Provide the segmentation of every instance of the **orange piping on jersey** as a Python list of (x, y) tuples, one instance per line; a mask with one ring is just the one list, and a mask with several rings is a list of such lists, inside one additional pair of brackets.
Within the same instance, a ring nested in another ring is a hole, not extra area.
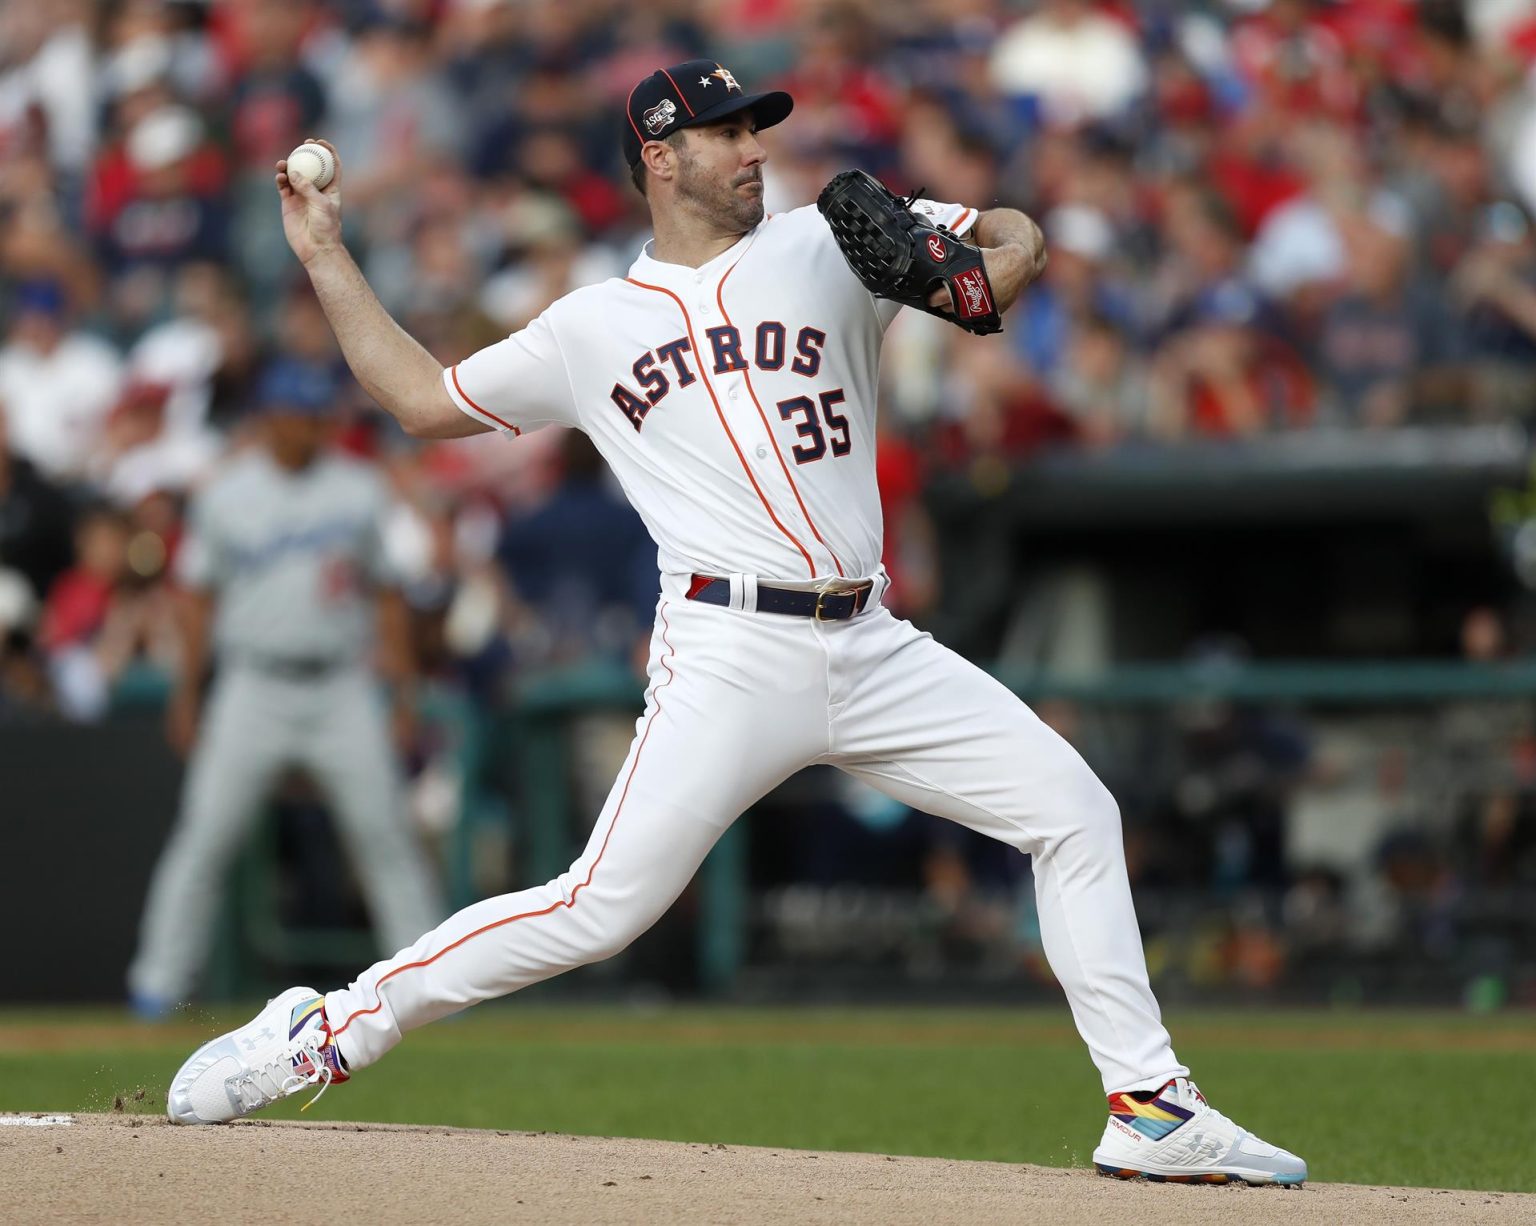
[[(750, 378), (750, 360), (742, 372), (750, 396), (763, 423), (775, 453), (800, 510), (818, 543), (824, 548), (832, 559), (840, 577), (846, 577), (844, 569), (835, 553), (821, 536), (806, 507), (777, 442), (776, 436), (757, 397)], [(723, 289), (725, 282), (748, 252), (744, 252), (723, 276), (717, 289), (717, 303), (727, 326), (735, 328), (723, 304)]]
[(726, 419), (712, 385), (705, 371), (706, 357), (698, 347), (687, 308), (676, 294), (662, 287), (640, 282), (632, 278), (626, 278), (627, 282), (640, 288), (664, 294), (674, 301), (682, 313), (701, 379), (710, 395), (720, 422), (736, 454), (747, 477), (769, 517), (782, 534), (795, 545), (804, 558), (808, 568), (808, 578), (815, 578), (815, 564), (809, 553), (794, 535), (780, 521), (756, 480)]
[(967, 208), (957, 221), (952, 228), (952, 232), (958, 234), (963, 228), (967, 221), (970, 214), (974, 213), (975, 209)]
[(562, 907), (573, 909), (579, 893), (590, 884), (619, 820), (635, 772), (655, 718), (661, 709), (660, 692), (676, 678), (668, 658), (675, 657), (675, 650), (667, 638), (670, 628), (663, 608), (660, 615), (663, 622), (662, 638), (669, 652), (659, 661), (667, 671), (669, 677), (651, 692), (655, 704), (635, 751), (635, 756), (603, 843), (584, 880), (572, 888), (569, 900), (562, 899), (541, 910), (513, 915), (485, 925), (450, 943), (429, 958), (399, 966), (385, 974), (374, 987), (379, 1001), (371, 1007), (354, 1011), (337, 1027), (330, 1028), (333, 1039), (341, 1036), (356, 1019), (379, 1012), (383, 1005), (382, 988), (386, 982), (407, 970), (429, 966), (451, 951), (482, 934), (518, 921), (550, 914)]
[(521, 430), (490, 411), (477, 404), (464, 390), (457, 377), (457, 364), (450, 368), (450, 376), (454, 386), (460, 395), (474, 410), (512, 432), (514, 436), (520, 436)]
[(663, 75), (665, 75), (685, 107), (687, 107), (690, 117), (694, 117), (695, 113), (682, 91), (666, 69), (662, 69)]

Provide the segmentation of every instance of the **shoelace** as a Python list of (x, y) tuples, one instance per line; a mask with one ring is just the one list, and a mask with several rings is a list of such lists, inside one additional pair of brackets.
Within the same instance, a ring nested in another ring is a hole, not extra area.
[[(279, 1058), (266, 1065), (251, 1069), (230, 1082), (245, 1112), (252, 1111), (296, 1092), (305, 1086), (320, 1083), (320, 1089), (300, 1110), (307, 1110), (325, 1091), (334, 1078), (334, 1072), (322, 1055), (325, 1035), (316, 1028), (311, 1028), (292, 1040)], [(298, 1057), (306, 1058), (312, 1071), (306, 1074), (293, 1067)]]
[(306, 1102), (300, 1108), (301, 1112), (307, 1112), (322, 1095), (333, 1081), (334, 1073), (330, 1066), (322, 1061), (319, 1065), (319, 1072), (309, 1079), (311, 1083), (318, 1080), (321, 1088)]

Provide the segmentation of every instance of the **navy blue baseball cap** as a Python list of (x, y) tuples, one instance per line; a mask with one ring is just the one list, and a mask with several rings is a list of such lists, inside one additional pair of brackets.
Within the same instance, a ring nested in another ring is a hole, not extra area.
[(290, 358), (274, 360), (262, 374), (256, 399), (256, 408), (263, 413), (277, 412), (319, 417), (334, 407), (337, 395), (337, 381), (328, 369), (319, 365)]
[(747, 95), (731, 72), (715, 61), (699, 58), (658, 70), (635, 85), (627, 100), (627, 120), (623, 132), (624, 153), (629, 167), (639, 164), (644, 143), (665, 139), (679, 129), (718, 122), (745, 109), (751, 111), (758, 130), (781, 123), (793, 110), (793, 98), (781, 90)]

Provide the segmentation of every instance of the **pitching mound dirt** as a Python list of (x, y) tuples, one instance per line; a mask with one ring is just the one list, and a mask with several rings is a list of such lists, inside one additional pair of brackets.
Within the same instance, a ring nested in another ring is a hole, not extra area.
[(1137, 1219), (1148, 1214), (1189, 1224), (1457, 1223), (1536, 1222), (1536, 1196), (1323, 1184), (1297, 1190), (1123, 1184), (1078, 1171), (993, 1163), (423, 1127), (248, 1122), (220, 1128), (179, 1128), (150, 1117), (79, 1115), (70, 1124), (0, 1127), (0, 1175), (8, 1223), (218, 1221), (223, 1224), (436, 1223), (834, 1223), (1006, 1223), (1029, 1219), (1064, 1224)]

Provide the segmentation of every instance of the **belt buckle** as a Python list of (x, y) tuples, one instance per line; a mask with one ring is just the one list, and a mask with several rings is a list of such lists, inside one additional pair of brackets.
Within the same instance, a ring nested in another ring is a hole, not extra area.
[[(848, 581), (830, 580), (826, 585), (816, 590), (817, 599), (813, 615), (815, 621), (845, 620), (846, 618), (830, 615), (824, 615), (824, 600), (830, 596), (844, 596), (852, 598), (848, 617), (855, 615), (859, 608), (859, 597), (872, 591), (874, 581), (868, 580), (858, 583), (852, 583)], [(840, 582), (846, 586), (833, 586)]]

